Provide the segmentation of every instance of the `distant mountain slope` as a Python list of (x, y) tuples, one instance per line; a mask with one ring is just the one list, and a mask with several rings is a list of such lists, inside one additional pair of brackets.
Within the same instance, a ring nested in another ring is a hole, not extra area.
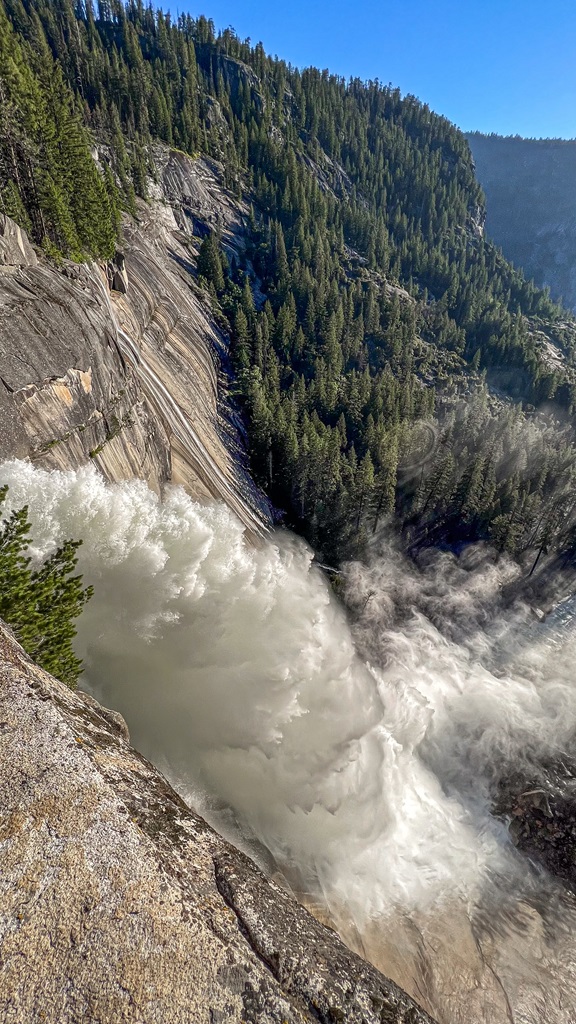
[(553, 298), (562, 302), (568, 308), (576, 309), (576, 141), (550, 140), (536, 140), (472, 133), (467, 135), (475, 163), (479, 180), (486, 194), (487, 206), (486, 230), (488, 237), (502, 247), (503, 254), (541, 287), (548, 286)]

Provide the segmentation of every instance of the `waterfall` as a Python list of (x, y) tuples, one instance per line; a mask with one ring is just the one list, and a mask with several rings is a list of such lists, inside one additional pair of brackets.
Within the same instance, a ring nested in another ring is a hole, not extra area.
[(557, 886), (513, 850), (505, 824), (490, 813), (495, 788), (513, 768), (557, 755), (568, 748), (576, 729), (575, 638), (568, 622), (560, 636), (526, 629), (528, 610), (505, 611), (498, 594), (517, 569), (483, 550), (460, 557), (438, 554), (417, 570), (383, 540), (365, 565), (349, 565), (344, 572), (347, 601), (356, 614), (349, 620), (303, 541), (282, 530), (256, 549), (245, 543), (241, 522), (222, 504), (200, 505), (172, 486), (161, 500), (140, 481), (107, 485), (91, 466), (68, 472), (46, 472), (21, 461), (3, 463), (0, 482), (10, 485), (6, 510), (29, 504), (33, 559), (41, 559), (67, 538), (83, 538), (78, 566), (96, 593), (78, 621), (77, 652), (86, 666), (80, 685), (126, 716), (134, 745), (156, 763), (182, 795), (269, 871), (278, 871), (315, 911), (337, 925), (345, 938), (418, 998), (442, 1021), (541, 1021), (569, 1022), (576, 1018), (571, 902)]

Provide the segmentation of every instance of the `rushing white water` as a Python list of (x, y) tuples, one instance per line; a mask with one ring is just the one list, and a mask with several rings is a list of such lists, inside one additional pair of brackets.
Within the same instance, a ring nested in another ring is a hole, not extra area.
[(351, 566), (346, 574), (347, 596), (358, 612), (354, 633), (303, 542), (281, 532), (257, 549), (245, 545), (240, 522), (222, 505), (200, 506), (178, 488), (169, 488), (162, 503), (141, 481), (107, 486), (90, 467), (67, 473), (41, 471), (17, 460), (1, 465), (0, 482), (9, 484), (9, 508), (29, 503), (35, 557), (43, 557), (67, 537), (83, 537), (79, 567), (96, 592), (80, 618), (77, 650), (87, 666), (83, 684), (127, 717), (134, 744), (160, 766), (183, 795), (255, 851), (265, 849), (297, 888), (318, 898), (338, 917), (345, 910), (359, 932), (390, 916), (422, 914), (455, 902), (472, 908), (512, 890), (527, 896), (530, 873), (512, 850), (505, 827), (489, 815), (489, 785), (522, 758), (556, 753), (570, 743), (576, 727), (575, 642), (570, 636), (552, 650), (545, 636), (527, 647), (516, 618), (494, 615), (499, 587), (514, 568), (490, 562), (472, 567), (446, 557), (417, 574), (389, 550), (375, 555), (371, 567)]

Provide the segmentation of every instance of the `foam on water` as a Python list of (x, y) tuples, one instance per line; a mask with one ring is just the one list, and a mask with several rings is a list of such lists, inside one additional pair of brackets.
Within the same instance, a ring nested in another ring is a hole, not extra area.
[(453, 898), (475, 904), (486, 884), (522, 877), (504, 826), (489, 815), (489, 789), (496, 773), (529, 752), (554, 752), (568, 743), (576, 724), (576, 689), (573, 685), (574, 643), (570, 640), (550, 658), (546, 645), (536, 644), (501, 667), (493, 653), (501, 626), (487, 612), (506, 566), (486, 566), (474, 574), (446, 562), (418, 575), (390, 552), (375, 554), (371, 567), (351, 566), (347, 574), (348, 595), (359, 606), (355, 635), (305, 544), (283, 531), (257, 550), (245, 545), (240, 522), (222, 505), (200, 506), (178, 488), (169, 488), (162, 503), (141, 481), (107, 486), (91, 467), (68, 473), (40, 471), (21, 461), (3, 463), (0, 478), (9, 485), (10, 508), (29, 503), (35, 557), (45, 556), (67, 537), (83, 538), (79, 567), (96, 592), (80, 618), (77, 648), (87, 667), (83, 685), (127, 717), (134, 745), (161, 767), (179, 791), (223, 826), (238, 828), (246, 841), (262, 844), (298, 888), (321, 895), (328, 907), (345, 905), (356, 925), (403, 909), (407, 914)]

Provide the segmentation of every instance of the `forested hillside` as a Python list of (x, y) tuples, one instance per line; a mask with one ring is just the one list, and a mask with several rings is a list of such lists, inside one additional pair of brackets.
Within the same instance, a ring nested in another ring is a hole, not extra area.
[[(224, 185), (250, 205), (241, 257), (227, 255), (216, 232), (202, 239), (197, 272), (231, 336), (236, 393), (248, 420), (253, 471), (274, 502), (327, 558), (358, 553), (377, 526), (391, 519), (412, 545), (485, 538), (515, 553), (573, 547), (574, 448), (570, 423), (576, 397), (574, 325), (550, 297), (525, 280), (482, 235), (484, 203), (465, 136), (419, 101), (375, 82), (346, 81), (311, 68), (300, 72), (225, 31), (216, 37), (211, 21), (184, 15), (176, 21), (137, 2), (49, 0), (0, 0), (0, 87), (9, 98), (0, 115), (0, 193), (5, 210), (30, 229), (37, 242), (63, 255), (109, 254), (120, 207), (133, 213), (148, 196), (155, 171), (151, 143), (156, 139), (191, 154), (206, 153), (221, 163)], [(98, 165), (90, 161), (87, 131), (98, 148)]]
[(109, 167), (99, 172), (91, 156), (88, 135), (82, 122), (79, 109), (58, 65), (53, 58), (37, 18), (33, 15), (13, 24), (26, 24), (25, 37), (14, 31), (4, 6), (0, 3), (0, 210), (15, 219), (50, 256), (58, 257), (63, 254), (80, 260), (86, 255), (109, 256), (113, 254), (119, 223), (116, 187)]

